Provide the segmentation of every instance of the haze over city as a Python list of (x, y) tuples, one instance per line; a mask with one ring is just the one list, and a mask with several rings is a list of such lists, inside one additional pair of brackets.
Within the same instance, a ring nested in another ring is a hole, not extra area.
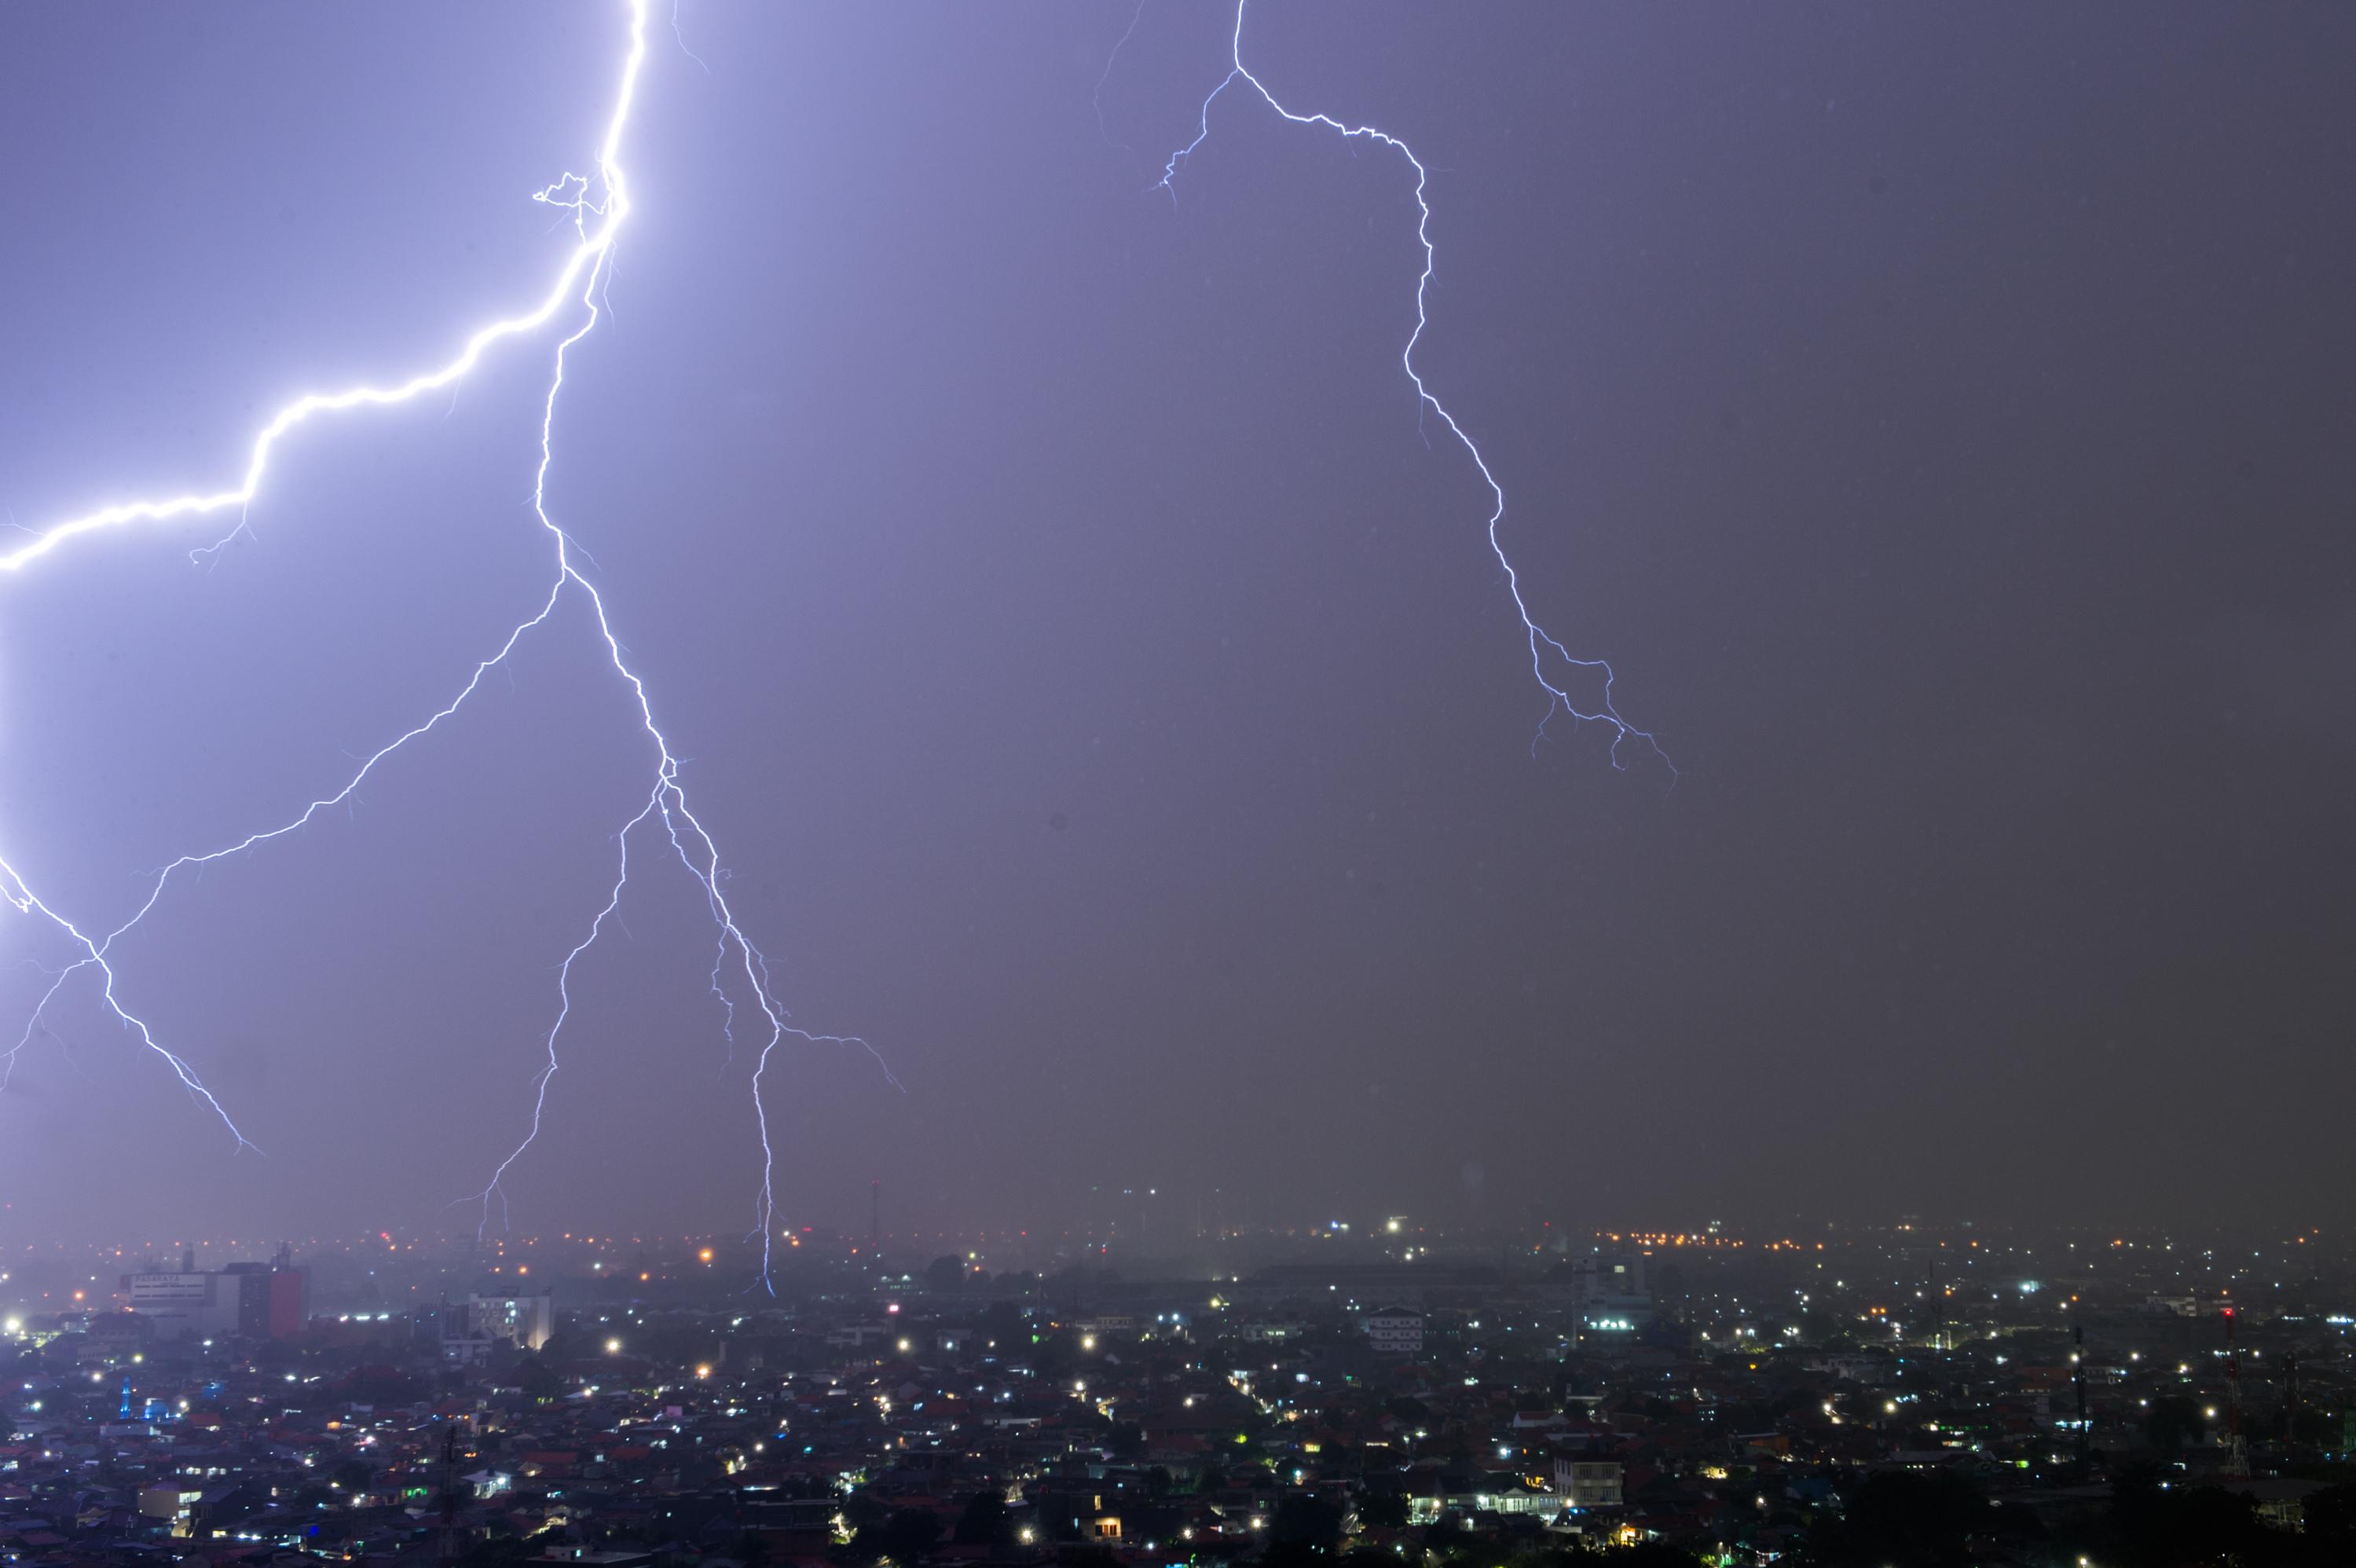
[[(1241, 40), (1286, 105), (1404, 138), (1427, 166), (1435, 253), (1417, 366), (1507, 494), (1502, 538), (1534, 614), (1582, 659), (1607, 659), (1641, 744), (1550, 720), (1483, 535), (1489, 497), (1402, 371), (1417, 312), (1413, 168), (1387, 145), (1288, 122), (1240, 86), (1228, 11), (690, 7), (648, 27), (597, 329), (570, 351), (546, 487), (719, 843), (727, 894), (798, 1026), (767, 1079), (780, 1219), (862, 1225), (880, 1178), (901, 1224), (1086, 1227), (1106, 1193), (1164, 1189), (1179, 1214), (1305, 1219), (1328, 1207), (1487, 1225), (1888, 1220), (2204, 1225), (2258, 1205), (2290, 1225), (2336, 1219), (2346, 1054), (2350, 215), (2336, 188), (2349, 36), (2342, 13), (2293, 6), (2254, 21), (2202, 6), (1996, 13), (1265, 5)], [(272, 8), (120, 17), (21, 7), (1, 25), (8, 276), (0, 472), (23, 533), (97, 504), (234, 483), (253, 431), (287, 397), (442, 364), (477, 325), (535, 303), (579, 242), (575, 217), (529, 198), (591, 166), (613, 109), (626, 7)], [(470, 1229), (528, 1122), (557, 971), (605, 898), (650, 764), (576, 592), (443, 725), (300, 832), (179, 878), (112, 953), (120, 992), (235, 1113), (247, 1153), (77, 978), (40, 1014), (0, 1095), (9, 1240)], [(444, 391), (289, 435), (239, 516), (79, 538), (4, 583), (8, 864), (67, 916), (105, 931), (138, 908), (145, 875), (281, 822), (448, 702), (548, 589), (548, 550), (530, 510), (552, 355), (584, 317), (571, 303)], [(616, 918), (575, 974), (547, 1130), (501, 1183), (507, 1222), (718, 1233), (755, 1215), (761, 1170), (740, 986), (736, 1040), (712, 993), (706, 895), (649, 828)], [(38, 918), (10, 919), (13, 1020), (76, 954)]]

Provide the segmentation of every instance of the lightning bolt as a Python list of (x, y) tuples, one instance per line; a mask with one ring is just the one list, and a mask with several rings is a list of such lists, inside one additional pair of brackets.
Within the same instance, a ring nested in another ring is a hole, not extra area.
[[(44, 919), (68, 938), (79, 956), (51, 975), (16, 1046), (2, 1053), (8, 1069), (39, 1030), (44, 1012), (75, 973), (95, 970), (103, 1003), (228, 1129), (240, 1151), (254, 1147), (190, 1065), (120, 999), (112, 950), (152, 912), (177, 875), (292, 834), (350, 797), (383, 764), (453, 716), (527, 636), (548, 621), (568, 595), (587, 602), (604, 656), (627, 693), (651, 763), (645, 801), (616, 835), (616, 874), (605, 903), (557, 967), (557, 1013), (542, 1042), (545, 1058), (534, 1075), (529, 1127), (472, 1201), (487, 1227), (495, 1202), (506, 1213), (505, 1178), (539, 1139), (560, 1061), (559, 1040), (573, 1013), (573, 972), (616, 916), (629, 883), (631, 837), (658, 825), (672, 853), (700, 886), (717, 933), (711, 987), (726, 1010), (723, 1028), (734, 1049), (739, 996), (749, 998), (765, 1027), (749, 1087), (763, 1162), (755, 1210), (766, 1283), (776, 1221), (775, 1154), (763, 1090), (774, 1053), (787, 1040), (874, 1050), (858, 1036), (815, 1034), (795, 1026), (775, 995), (766, 958), (744, 932), (725, 895), (726, 874), (716, 839), (690, 804), (678, 754), (659, 723), (652, 695), (626, 656), (603, 595), (579, 566), (580, 548), (549, 513), (547, 493), (568, 354), (600, 323), (617, 238), (632, 209), (619, 156), (646, 59), (649, 0), (624, 0), (630, 25), (613, 107), (590, 174), (567, 173), (533, 199), (567, 211), (577, 239), (546, 292), (527, 310), (481, 325), (448, 360), (401, 381), (306, 394), (282, 406), (253, 436), (241, 479), (233, 488), (118, 501), (54, 523), (0, 554), (0, 574), (18, 575), (81, 538), (104, 532), (235, 513), (234, 537), (263, 487), (280, 444), (315, 417), (407, 403), (460, 383), (492, 349), (570, 317), (578, 322), (557, 344), (542, 410), (531, 505), (552, 549), (551, 579), (546, 593), (441, 708), (365, 758), (342, 787), (281, 822), (214, 850), (184, 855), (155, 872), (145, 898), (125, 922), (102, 936), (91, 936), (37, 894), (15, 864), (0, 856), (0, 895), (21, 914)], [(885, 1079), (899, 1084), (877, 1055)]]
[[(1438, 417), (1468, 454), (1491, 494), (1492, 509), (1486, 520), (1486, 535), (1526, 634), (1533, 674), (1548, 702), (1531, 741), (1533, 755), (1558, 712), (1580, 722), (1602, 723), (1613, 732), (1609, 754), (1614, 769), (1625, 769), (1621, 747), (1633, 740), (1669, 768), (1673, 786), (1678, 772), (1653, 734), (1632, 725), (1618, 713), (1613, 694), (1615, 673), (1608, 660), (1576, 657), (1534, 617), (1524, 594), (1519, 575), (1503, 545), (1499, 530), (1506, 510), (1506, 495), (1477, 444), (1424, 381), (1413, 357), (1428, 328), (1427, 297), (1435, 269), (1435, 249), (1430, 235), (1429, 172), (1407, 142), (1374, 125), (1351, 125), (1324, 113), (1302, 113), (1287, 107), (1243, 61), (1241, 48), (1247, 0), (1237, 0), (1231, 42), (1231, 69), (1202, 103), (1197, 135), (1172, 155), (1156, 187), (1176, 199), (1176, 181), (1181, 169), (1209, 137), (1212, 104), (1238, 82), (1245, 83), (1274, 113), (1291, 124), (1326, 128), (1347, 140), (1365, 139), (1398, 152), (1414, 174), (1413, 194), (1418, 214), (1416, 235), (1424, 257), (1415, 289), (1416, 324), (1401, 352), (1401, 363), (1422, 408)], [(1601, 702), (1593, 711), (1582, 710), (1567, 689), (1547, 674), (1547, 655), (1550, 652), (1565, 665), (1601, 676)]]
[[(51, 974), (16, 1045), (0, 1055), (0, 1086), (64, 986), (85, 969), (97, 972), (102, 1002), (220, 1122), (242, 1151), (254, 1147), (189, 1064), (122, 999), (112, 949), (154, 910), (177, 875), (299, 832), (320, 813), (348, 800), (380, 767), (455, 715), (524, 638), (547, 622), (568, 595), (586, 600), (605, 658), (627, 692), (651, 762), (645, 800), (616, 834), (616, 878), (585, 933), (556, 967), (557, 1012), (544, 1038), (527, 1129), (472, 1201), (487, 1227), (495, 1199), (505, 1215), (505, 1177), (537, 1143), (561, 1063), (560, 1040), (573, 1012), (573, 972), (616, 916), (629, 885), (631, 839), (657, 825), (676, 858), (700, 886), (717, 935), (709, 986), (724, 1008), (723, 1031), (734, 1049), (740, 996), (749, 998), (766, 1027), (749, 1085), (763, 1164), (755, 1209), (766, 1281), (776, 1225), (775, 1149), (766, 1112), (764, 1080), (775, 1053), (787, 1040), (874, 1050), (859, 1036), (815, 1034), (795, 1026), (775, 994), (766, 957), (744, 931), (728, 900), (719, 844), (690, 803), (679, 755), (659, 724), (652, 694), (626, 660), (603, 594), (578, 565), (579, 547), (548, 512), (547, 487), (568, 354), (602, 321), (616, 241), (632, 209), (619, 155), (646, 58), (649, 0), (624, 0), (630, 26), (613, 108), (590, 175), (568, 173), (533, 199), (568, 212), (577, 239), (546, 291), (528, 310), (479, 326), (446, 360), (398, 381), (305, 394), (281, 407), (253, 435), (239, 483), (230, 488), (118, 501), (25, 533), (26, 541), (0, 553), (0, 574), (17, 576), (90, 533), (235, 514), (234, 538), (262, 489), (280, 443), (317, 416), (397, 405), (460, 384), (491, 350), (569, 317), (578, 322), (556, 345), (541, 416), (531, 508), (552, 552), (547, 593), (475, 670), (447, 703), (363, 759), (343, 786), (280, 822), (216, 849), (184, 855), (157, 869), (133, 916), (111, 931), (93, 936), (36, 892), (17, 865), (0, 854), (0, 900), (60, 931), (79, 956)], [(1486, 531), (1528, 639), (1533, 672), (1548, 700), (1533, 747), (1557, 712), (1612, 728), (1612, 763), (1622, 768), (1622, 746), (1634, 739), (1668, 762), (1652, 734), (1631, 725), (1617, 713), (1609, 662), (1576, 657), (1533, 617), (1499, 534), (1506, 497), (1477, 446), (1417, 372), (1413, 354), (1428, 326), (1426, 301), (1434, 266), (1426, 166), (1404, 141), (1381, 130), (1289, 110), (1241, 60), (1244, 4), (1237, 4), (1229, 72), (1204, 102), (1196, 138), (1171, 156), (1158, 187), (1173, 195), (1180, 168), (1209, 136), (1212, 103), (1241, 81), (1283, 120), (1376, 142), (1399, 153), (1412, 170), (1424, 263), (1416, 285), (1417, 320), (1400, 358), (1419, 401), (1464, 446), (1492, 494)], [(1547, 672), (1549, 651), (1566, 666), (1601, 674), (1602, 703), (1588, 712)], [(228, 538), (190, 553), (202, 560)]]

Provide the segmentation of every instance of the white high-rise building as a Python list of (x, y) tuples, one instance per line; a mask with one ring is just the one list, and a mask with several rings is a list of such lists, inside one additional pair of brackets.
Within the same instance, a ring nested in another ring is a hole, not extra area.
[(553, 1331), (552, 1294), (545, 1291), (530, 1294), (472, 1294), (468, 1303), (468, 1317), (475, 1335), (511, 1340), (520, 1350), (536, 1351), (545, 1344)]

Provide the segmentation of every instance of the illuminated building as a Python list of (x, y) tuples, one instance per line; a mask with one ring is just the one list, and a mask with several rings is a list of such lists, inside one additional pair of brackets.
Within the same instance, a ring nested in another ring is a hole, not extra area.
[(1414, 1357), (1420, 1355), (1424, 1347), (1425, 1315), (1412, 1309), (1386, 1307), (1368, 1314), (1361, 1321), (1371, 1348), (1379, 1354)]
[(552, 1294), (544, 1291), (529, 1294), (472, 1294), (467, 1305), (467, 1317), (474, 1334), (492, 1339), (509, 1339), (524, 1351), (538, 1351), (553, 1333)]
[(284, 1250), (273, 1262), (234, 1262), (219, 1271), (139, 1272), (123, 1277), (121, 1286), (132, 1313), (147, 1322), (157, 1340), (235, 1335), (252, 1339), (288, 1337), (302, 1331), (307, 1320), (307, 1272), (291, 1266)]

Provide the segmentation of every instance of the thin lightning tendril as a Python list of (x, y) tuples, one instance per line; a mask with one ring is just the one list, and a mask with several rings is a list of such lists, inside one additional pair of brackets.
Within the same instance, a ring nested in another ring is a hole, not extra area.
[(573, 971), (616, 916), (630, 878), (630, 836), (653, 818), (702, 894), (718, 935), (710, 988), (724, 1007), (723, 1030), (734, 1054), (738, 1002), (731, 988), (730, 961), (766, 1026), (749, 1085), (764, 1165), (754, 1215), (762, 1241), (762, 1279), (768, 1282), (776, 1219), (775, 1152), (762, 1089), (775, 1053), (787, 1039), (866, 1049), (895, 1088), (900, 1086), (873, 1047), (857, 1036), (814, 1034), (794, 1025), (774, 993), (767, 960), (739, 925), (724, 890), (726, 875), (716, 841), (689, 803), (679, 757), (658, 723), (648, 686), (630, 664), (601, 593), (575, 562), (589, 558), (549, 513), (547, 489), (553, 460), (555, 417), (569, 354), (605, 317), (616, 237), (631, 208), (618, 156), (645, 60), (649, 0), (626, 0), (631, 25), (618, 90), (592, 175), (566, 174), (533, 199), (561, 210), (578, 238), (548, 292), (530, 310), (478, 328), (449, 361), (394, 384), (304, 395), (280, 409), (253, 438), (241, 480), (235, 489), (114, 503), (37, 531), (0, 555), (0, 573), (16, 575), (82, 536), (118, 528), (233, 512), (239, 520), (228, 537), (191, 557), (207, 560), (243, 530), (280, 440), (316, 415), (402, 403), (461, 382), (495, 345), (536, 332), (570, 309), (580, 309), (580, 324), (559, 342), (543, 406), (531, 505), (553, 548), (553, 580), (533, 613), (515, 626), (444, 708), (367, 757), (339, 790), (313, 801), (291, 820), (209, 852), (181, 856), (155, 873), (145, 897), (127, 921), (95, 939), (36, 895), (16, 865), (0, 857), (0, 895), (21, 913), (43, 917), (69, 938), (80, 955), (52, 974), (17, 1043), (0, 1056), (0, 1088), (64, 983), (85, 968), (100, 972), (104, 1004), (229, 1130), (241, 1150), (254, 1147), (193, 1069), (119, 999), (111, 952), (157, 905), (177, 874), (251, 851), (305, 827), (322, 811), (347, 803), (382, 763), (454, 715), (528, 634), (550, 620), (569, 590), (586, 600), (606, 658), (628, 692), (652, 755), (652, 774), (644, 802), (617, 833), (616, 881), (585, 933), (556, 967), (558, 1011), (543, 1040), (545, 1061), (534, 1071), (530, 1127), (472, 1201), (487, 1228), (495, 1198), (506, 1216), (505, 1178), (540, 1137), (552, 1081), (560, 1069), (559, 1039), (573, 1010)]
[[(1632, 725), (1618, 712), (1613, 696), (1614, 671), (1606, 660), (1577, 658), (1534, 617), (1524, 596), (1518, 573), (1505, 549), (1498, 532), (1506, 509), (1506, 496), (1478, 446), (1426, 384), (1413, 360), (1428, 326), (1427, 297), (1434, 272), (1435, 252), (1429, 231), (1431, 210), (1427, 196), (1428, 169), (1405, 141), (1373, 125), (1350, 126), (1326, 113), (1299, 113), (1283, 104), (1241, 59), (1241, 42), (1247, 0), (1238, 0), (1231, 40), (1231, 70), (1202, 103), (1197, 136), (1172, 155), (1156, 187), (1176, 199), (1175, 181), (1182, 167), (1209, 137), (1211, 105), (1237, 81), (1246, 82), (1276, 114), (1292, 124), (1326, 127), (1346, 139), (1365, 138), (1399, 152), (1415, 174), (1414, 196), (1418, 211), (1416, 236), (1424, 256), (1416, 288), (1416, 324), (1401, 352), (1401, 363), (1422, 407), (1439, 417), (1468, 453), (1492, 495), (1493, 509), (1485, 522), (1487, 537), (1526, 633), (1533, 674), (1548, 700), (1531, 741), (1533, 755), (1558, 711), (1579, 722), (1601, 722), (1613, 731), (1609, 755), (1613, 768), (1625, 770), (1621, 747), (1632, 739), (1644, 745), (1669, 768), (1673, 784), (1678, 773), (1653, 734)], [(1562, 685), (1547, 676), (1546, 654), (1550, 650), (1567, 665), (1601, 675), (1601, 703), (1595, 711), (1583, 711)]]
[(1118, 145), (1126, 150), (1125, 144), (1115, 144), (1106, 125), (1102, 102), (1103, 91), (1120, 52), (1133, 36), (1143, 15), (1146, 0), (1139, 0), (1128, 27), (1107, 57), (1102, 71), (1092, 93), (1092, 102), (1101, 138), (1109, 145)]

